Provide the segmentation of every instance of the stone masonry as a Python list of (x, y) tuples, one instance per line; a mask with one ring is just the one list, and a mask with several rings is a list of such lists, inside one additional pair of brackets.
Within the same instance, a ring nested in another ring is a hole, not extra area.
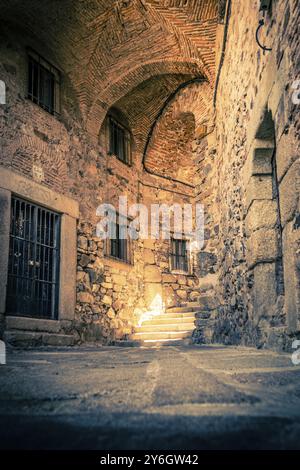
[[(38, 192), (67, 197), (79, 206), (76, 221), (76, 272), (70, 267), (70, 277), (64, 280), (74, 292), (74, 313), (65, 320), (58, 314), (58, 334), (72, 335), (72, 342), (100, 341), (107, 343), (129, 339), (146, 313), (192, 304), (199, 306), (193, 336), (195, 342), (217, 342), (287, 349), (299, 334), (300, 314), (299, 98), (294, 99), (294, 85), (300, 77), (299, 36), (300, 7), (298, 0), (272, 0), (259, 38), (273, 50), (264, 52), (256, 43), (255, 34), (261, 14), (259, 1), (176, 0), (66, 1), (63, 11), (53, 0), (24, 2), (3, 0), (0, 13), (0, 79), (5, 83), (7, 100), (0, 108), (0, 172), (5, 169), (35, 183)], [(204, 246), (191, 254), (191, 269), (186, 273), (173, 272), (170, 265), (170, 240), (135, 240), (131, 242), (132, 263), (125, 263), (107, 256), (105, 241), (96, 236), (97, 208), (102, 202), (117, 205), (119, 196), (127, 196), (129, 205), (143, 203), (150, 209), (152, 204), (204, 204)], [(27, 98), (28, 52), (31, 48), (58, 69), (61, 77), (59, 115), (51, 115)], [(131, 138), (132, 164), (128, 166), (109, 153), (109, 114), (119, 112)], [(9, 329), (4, 302), (8, 259), (0, 255), (1, 331)], [(15, 190), (0, 185), (0, 221), (8, 227), (8, 200)], [(8, 241), (8, 229), (0, 231), (0, 240)], [(70, 214), (62, 208), (66, 222)]]

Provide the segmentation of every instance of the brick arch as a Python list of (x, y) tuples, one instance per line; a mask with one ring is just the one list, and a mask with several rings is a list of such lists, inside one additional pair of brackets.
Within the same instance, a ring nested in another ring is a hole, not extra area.
[(65, 7), (59, 9), (55, 1), (41, 2), (37, 0), (27, 0), (26, 5), (20, 0), (2, 0), (0, 16), (15, 30), (23, 31), (38, 40), (38, 52), (45, 50), (46, 58), (54, 57), (56, 62), (75, 90), (77, 102), (75, 112), (79, 111), (86, 127), (92, 137), (96, 138), (106, 112), (113, 104), (137, 85), (151, 76), (168, 73), (190, 75), (190, 78), (202, 75), (206, 77), (213, 87), (215, 68), (215, 43), (218, 20), (218, 0), (133, 0), (109, 2), (105, 0), (93, 0), (86, 2), (79, 0), (65, 0)]
[(192, 182), (194, 171), (194, 165), (192, 147), (193, 140), (196, 136), (197, 129), (205, 124), (209, 128), (213, 125), (212, 104), (212, 92), (208, 83), (195, 82), (184, 87), (176, 94), (171, 102), (166, 105), (151, 131), (144, 153), (144, 166), (146, 170), (163, 176), (167, 176), (188, 183)]
[(127, 95), (133, 90), (148, 79), (155, 76), (172, 75), (176, 76), (183, 75), (191, 78), (204, 77), (202, 63), (197, 60), (186, 58), (178, 60), (151, 61), (140, 64), (128, 71), (105, 88), (102, 91), (97, 97), (92, 105), (87, 119), (86, 126), (87, 130), (92, 137), (97, 138), (100, 129), (108, 109), (115, 105), (121, 98)]

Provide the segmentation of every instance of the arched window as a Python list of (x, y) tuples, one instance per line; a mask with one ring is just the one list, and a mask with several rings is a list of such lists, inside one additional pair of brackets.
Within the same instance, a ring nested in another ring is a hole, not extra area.
[(132, 165), (131, 134), (125, 118), (118, 110), (112, 109), (109, 113), (108, 118), (109, 140), (109, 153), (116, 156), (119, 160), (128, 165)]

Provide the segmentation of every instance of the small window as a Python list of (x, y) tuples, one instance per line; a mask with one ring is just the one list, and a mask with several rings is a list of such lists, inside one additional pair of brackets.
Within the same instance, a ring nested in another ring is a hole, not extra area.
[(117, 221), (115, 224), (115, 238), (107, 239), (107, 245), (106, 252), (107, 256), (111, 257), (124, 262), (130, 264), (132, 263), (131, 250), (131, 241), (128, 235), (128, 219), (124, 217), (117, 215)]
[(131, 139), (130, 132), (121, 124), (112, 117), (110, 115), (109, 120), (109, 150), (110, 154), (115, 155), (119, 160), (128, 165), (131, 165), (132, 161), (131, 160)]
[(188, 241), (183, 239), (179, 239), (173, 238), (171, 241), (171, 269), (174, 271), (179, 271), (187, 273), (189, 272), (189, 260)]
[(60, 78), (60, 72), (37, 54), (31, 51), (28, 56), (28, 98), (35, 103), (51, 114), (59, 115), (59, 104)]

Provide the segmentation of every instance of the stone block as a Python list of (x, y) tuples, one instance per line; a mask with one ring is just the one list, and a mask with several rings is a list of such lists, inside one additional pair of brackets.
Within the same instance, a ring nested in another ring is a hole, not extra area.
[(256, 321), (264, 317), (270, 317), (274, 314), (276, 310), (277, 294), (276, 283), (277, 285), (276, 276), (276, 270), (275, 263), (263, 263), (256, 266), (253, 271), (253, 276), (254, 282), (251, 293), (252, 300), (253, 306), (253, 310)]
[(300, 161), (295, 161), (292, 165), (282, 180), (279, 187), (280, 203), (281, 221), (284, 228), (287, 222), (291, 221), (295, 215), (298, 210), (298, 213), (300, 209), (299, 205), (300, 183)]
[(113, 284), (111, 283), (105, 282), (101, 284), (102, 287), (106, 289), (111, 289), (113, 288)]
[(7, 277), (8, 263), (9, 243), (10, 221), (10, 215), (11, 193), (8, 191), (0, 188), (0, 248), (1, 246), (0, 253), (0, 314), (5, 312), (6, 300)]
[(155, 259), (154, 252), (150, 249), (144, 249), (143, 254), (143, 260), (145, 264), (149, 264), (150, 265), (155, 264)]
[(157, 309), (161, 309), (163, 300), (162, 302), (163, 295), (162, 288), (161, 284), (157, 283), (147, 283), (145, 286), (145, 303), (148, 309), (156, 310)]
[(248, 236), (254, 231), (263, 228), (275, 228), (277, 221), (277, 200), (254, 200), (247, 214), (245, 222), (246, 234)]
[(249, 183), (246, 189), (246, 193), (245, 198), (246, 208), (248, 209), (254, 200), (272, 200), (273, 194), (272, 184), (272, 180), (271, 176), (267, 175), (262, 175), (258, 176), (252, 176), (249, 181)]
[(244, 165), (242, 172), (242, 176), (245, 188), (247, 187), (252, 176), (256, 175), (265, 174), (272, 174), (271, 162), (274, 150), (274, 143), (265, 140), (255, 139), (254, 140), (247, 155), (247, 159)]
[(199, 277), (203, 277), (209, 274), (213, 274), (216, 270), (217, 260), (218, 262), (217, 256), (213, 253), (202, 251), (198, 254)]
[(149, 265), (145, 267), (144, 273), (145, 281), (147, 282), (156, 283), (160, 283), (162, 279), (162, 276), (160, 270), (157, 266), (151, 265)]
[(77, 301), (81, 303), (87, 303), (92, 304), (94, 301), (94, 299), (93, 295), (88, 292), (79, 292), (77, 295)]
[(189, 296), (189, 300), (193, 302), (194, 301), (198, 301), (198, 300), (200, 296), (200, 292), (198, 291), (194, 291), (190, 293)]
[(121, 286), (125, 286), (126, 284), (126, 276), (121, 274), (112, 274), (111, 279), (112, 277), (112, 283)]
[(83, 236), (79, 236), (78, 239), (78, 248), (83, 250), (87, 250), (88, 246), (88, 242), (87, 238)]
[(176, 296), (174, 290), (170, 287), (163, 286), (163, 301), (165, 308), (171, 307), (175, 305), (176, 305)]
[(277, 143), (276, 151), (277, 173), (278, 180), (281, 181), (284, 175), (287, 171), (290, 166), (299, 158), (299, 149), (295, 143), (297, 140), (294, 129), (292, 128), (288, 134), (284, 133), (282, 135)]
[(176, 289), (176, 293), (178, 297), (182, 300), (187, 300), (187, 291), (182, 289), (178, 289), (177, 291)]
[(252, 175), (272, 175), (272, 159), (274, 152), (274, 148), (256, 148), (254, 151), (252, 166)]
[(107, 315), (107, 317), (111, 319), (115, 318), (116, 314), (113, 308), (109, 308), (109, 309), (106, 315)]
[(112, 299), (110, 296), (106, 295), (104, 295), (102, 299), (102, 303), (106, 305), (112, 305), (113, 300)]
[(73, 320), (75, 315), (76, 295), (76, 257), (77, 247), (76, 234), (77, 220), (69, 215), (63, 214), (61, 220), (61, 251), (60, 274), (59, 306), (59, 320)]
[(148, 238), (148, 239), (143, 240), (144, 248), (145, 249), (154, 250), (155, 240), (153, 239)]
[(180, 275), (177, 276), (177, 281), (179, 285), (186, 285), (187, 283), (187, 281), (186, 276)]
[(253, 232), (250, 237), (247, 241), (247, 251), (246, 256), (249, 268), (251, 268), (260, 262), (266, 262), (273, 261), (277, 258), (279, 253), (278, 240), (278, 233), (273, 229), (260, 229), (260, 230)]
[(176, 277), (174, 275), (170, 274), (164, 274), (163, 272), (162, 277), (162, 282), (165, 283), (175, 283), (176, 281)]
[(297, 320), (300, 319), (300, 267), (297, 262), (297, 252), (299, 252), (300, 240), (300, 229), (295, 230), (293, 221), (286, 224), (286, 225), (283, 231), (283, 249), (284, 257), (283, 255), (284, 273), (285, 295), (285, 303), (284, 307), (287, 315), (287, 322), (289, 331), (297, 331)]

